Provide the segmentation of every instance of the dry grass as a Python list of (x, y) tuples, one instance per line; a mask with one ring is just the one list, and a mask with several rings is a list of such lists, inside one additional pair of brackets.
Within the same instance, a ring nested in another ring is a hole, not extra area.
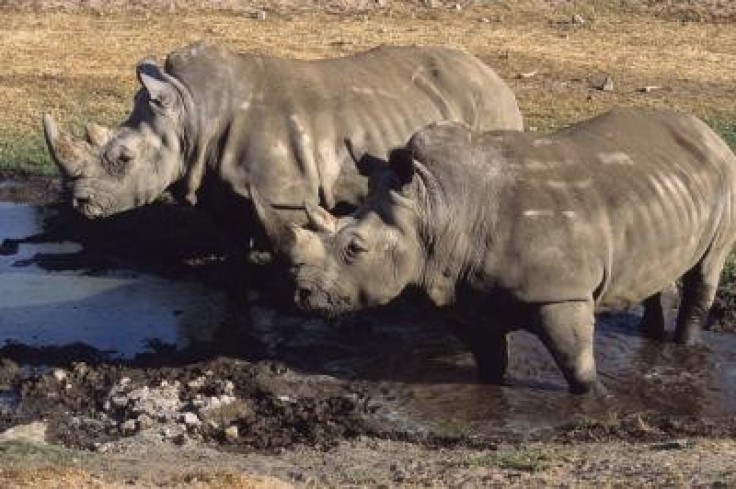
[(259, 476), (234, 472), (199, 472), (164, 481), (160, 480), (146, 482), (141, 480), (135, 480), (127, 481), (102, 478), (85, 470), (49, 466), (40, 468), (0, 470), (0, 487), (6, 488), (51, 489), (114, 489), (128, 487), (159, 487), (205, 489), (286, 489), (294, 487), (290, 484), (268, 476)]
[[(47, 165), (40, 136), (40, 115), (47, 111), (78, 128), (82, 121), (93, 120), (108, 124), (119, 121), (129, 108), (136, 85), (133, 67), (138, 60), (149, 55), (162, 58), (169, 50), (203, 38), (238, 50), (301, 58), (341, 56), (380, 44), (451, 44), (463, 47), (487, 61), (507, 79), (517, 93), (529, 126), (546, 129), (584, 118), (617, 104), (667, 106), (689, 111), (718, 122), (736, 120), (736, 89), (732, 80), (736, 67), (736, 37), (732, 24), (683, 23), (627, 11), (595, 9), (596, 1), (577, 2), (577, 10), (589, 19), (582, 27), (570, 24), (571, 7), (545, 8), (525, 3), (510, 9), (503, 1), (484, 7), (429, 9), (401, 4), (362, 13), (332, 14), (321, 11), (294, 13), (270, 13), (265, 20), (257, 20), (245, 12), (215, 11), (154, 11), (80, 12), (0, 10), (0, 59), (4, 60), (0, 86), (0, 167)], [(599, 73), (609, 73), (616, 83), (614, 92), (590, 91), (588, 79)], [(663, 87), (647, 95), (636, 91), (649, 84)], [(515, 78), (519, 73), (538, 72), (532, 78)]]

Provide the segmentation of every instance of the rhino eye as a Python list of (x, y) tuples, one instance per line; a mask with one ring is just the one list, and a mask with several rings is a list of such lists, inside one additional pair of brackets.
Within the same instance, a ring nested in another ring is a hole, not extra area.
[(347, 260), (351, 261), (355, 259), (358, 255), (365, 252), (369, 249), (367, 244), (364, 239), (358, 236), (354, 236), (348, 244), (345, 249), (345, 255)]
[(134, 152), (128, 148), (123, 147), (120, 152), (118, 156), (118, 160), (119, 162), (124, 164), (129, 162), (133, 160), (135, 156)]

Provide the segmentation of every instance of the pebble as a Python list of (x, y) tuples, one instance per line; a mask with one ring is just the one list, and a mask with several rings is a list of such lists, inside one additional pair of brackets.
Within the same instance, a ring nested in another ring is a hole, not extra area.
[(61, 383), (62, 382), (67, 379), (67, 373), (62, 369), (54, 369), (52, 373), (57, 382)]
[(224, 433), (225, 439), (228, 441), (233, 442), (239, 438), (239, 430), (237, 426), (236, 425), (232, 425), (225, 428)]
[(122, 435), (126, 436), (134, 434), (137, 430), (137, 425), (136, 420), (129, 419), (119, 425), (119, 429)]
[(613, 81), (611, 76), (607, 75), (601, 75), (593, 78), (590, 83), (590, 87), (598, 90), (605, 91), (613, 91), (614, 87)]
[(151, 417), (146, 414), (142, 414), (137, 417), (137, 426), (138, 430), (144, 430), (149, 428), (153, 426), (154, 425), (154, 421)]
[(192, 412), (186, 412), (181, 415), (181, 420), (187, 427), (191, 427), (200, 426), (201, 422), (197, 415)]
[(581, 16), (582, 15), (575, 13), (572, 17), (572, 24), (577, 25), (584, 25), (586, 22), (585, 18)]

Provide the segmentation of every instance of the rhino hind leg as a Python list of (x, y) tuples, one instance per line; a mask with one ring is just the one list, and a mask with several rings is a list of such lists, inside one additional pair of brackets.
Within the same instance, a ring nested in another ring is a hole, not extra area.
[(643, 303), (645, 310), (644, 314), (638, 326), (643, 335), (646, 337), (658, 340), (664, 340), (666, 335), (665, 330), (665, 317), (662, 302), (662, 297), (659, 292), (646, 299)]
[(539, 317), (536, 332), (551, 353), (567, 382), (571, 392), (577, 394), (587, 393), (598, 389), (595, 361), (593, 353), (594, 331), (594, 317), (592, 301), (576, 301), (541, 305), (539, 312)]
[(681, 300), (675, 328), (674, 341), (681, 344), (690, 345), (700, 344), (701, 338), (701, 330), (707, 320), (717, 289), (721, 272), (725, 263), (729, 247), (719, 253), (710, 252), (694, 267), (682, 277), (682, 285)]

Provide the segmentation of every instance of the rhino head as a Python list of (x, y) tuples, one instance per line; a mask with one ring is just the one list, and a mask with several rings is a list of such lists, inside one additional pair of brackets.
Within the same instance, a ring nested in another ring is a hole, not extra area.
[[(255, 188), (251, 188), (251, 195), (256, 212), (275, 251), (286, 260), (296, 287), (294, 300), (299, 308), (328, 316), (385, 304), (397, 296), (409, 285), (416, 282), (423, 262), (416, 222), (417, 218), (415, 202), (408, 196), (410, 181), (402, 178), (407, 172), (390, 169), (378, 177), (364, 205), (349, 216), (337, 218), (321, 207), (307, 204), (303, 205), (310, 224), (305, 227), (285, 222), (262, 197)], [(405, 159), (393, 155), (390, 162), (392, 167), (409, 164)]]
[(93, 125), (88, 126), (86, 140), (76, 139), (59, 130), (50, 115), (44, 116), (44, 131), (49, 150), (64, 177), (70, 181), (73, 206), (89, 218), (103, 218), (151, 202), (160, 196), (165, 189), (184, 174), (185, 154), (189, 146), (185, 115), (191, 102), (191, 97), (186, 88), (177, 80), (163, 71), (154, 61), (144, 60), (137, 65), (137, 72), (141, 87), (135, 97), (133, 109), (128, 118), (120, 127), (112, 130)]

